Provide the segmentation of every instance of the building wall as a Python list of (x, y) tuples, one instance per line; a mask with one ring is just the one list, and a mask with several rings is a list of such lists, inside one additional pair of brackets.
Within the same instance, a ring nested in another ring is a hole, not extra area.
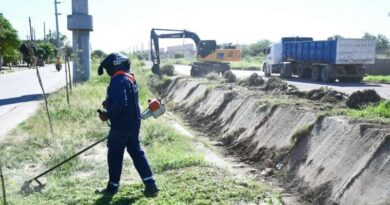
[(390, 75), (390, 59), (376, 59), (375, 62), (375, 64), (367, 65), (365, 65), (366, 69), (366, 73), (370, 75)]

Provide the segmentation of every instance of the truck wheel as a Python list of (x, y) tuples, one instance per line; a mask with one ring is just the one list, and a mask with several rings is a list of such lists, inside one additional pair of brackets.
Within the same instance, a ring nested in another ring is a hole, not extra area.
[(328, 67), (323, 67), (321, 70), (321, 78), (322, 82), (329, 83), (329, 82), (333, 82), (336, 80), (329, 75), (331, 75), (330, 70)]
[(311, 79), (314, 81), (319, 81), (320, 77), (320, 68), (318, 67), (313, 67), (312, 70), (311, 75)]
[(300, 78), (305, 78), (309, 76), (309, 74), (308, 69), (305, 69), (302, 64), (298, 64), (297, 67), (297, 76)]
[(270, 69), (268, 65), (267, 67), (265, 64), (264, 73), (266, 77), (270, 77), (271, 75)]
[(292, 74), (292, 70), (291, 65), (290, 63), (285, 63), (284, 65), (283, 63), (280, 74), (281, 78), (291, 78)]

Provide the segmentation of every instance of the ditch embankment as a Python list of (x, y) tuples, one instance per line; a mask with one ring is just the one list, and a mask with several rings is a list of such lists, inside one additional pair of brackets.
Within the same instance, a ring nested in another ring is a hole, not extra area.
[(167, 82), (158, 89), (162, 98), (166, 100), (170, 106), (185, 116), (185, 120), (195, 129), (206, 134), (211, 139), (220, 141), (228, 152), (261, 171), (268, 178), (277, 179), (287, 190), (298, 192), (309, 204), (374, 204), (389, 203), (390, 197), (390, 134), (390, 126), (385, 123), (376, 123), (353, 119), (332, 113), (333, 108), (342, 105), (332, 100), (316, 101), (305, 99), (299, 96), (299, 92), (295, 95), (285, 94), (274, 89), (260, 88), (247, 88), (230, 84), (214, 83), (206, 80), (185, 78), (179, 77)]

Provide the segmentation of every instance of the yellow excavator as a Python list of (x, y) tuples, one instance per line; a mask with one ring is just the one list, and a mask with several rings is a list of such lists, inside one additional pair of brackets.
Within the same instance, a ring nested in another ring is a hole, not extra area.
[[(151, 30), (151, 59), (153, 63), (152, 72), (158, 75), (161, 75), (160, 65), (159, 44), (159, 38), (189, 38), (193, 40), (196, 46), (197, 50), (197, 61), (191, 64), (191, 76), (196, 76), (201, 77), (206, 75), (211, 72), (223, 74), (230, 69), (230, 62), (239, 61), (241, 60), (241, 51), (234, 46), (230, 44), (226, 45), (217, 45), (216, 40), (201, 40), (197, 34), (193, 32), (185, 30), (161, 29), (155, 29), (155, 28)], [(159, 32), (169, 32), (167, 33), (161, 33)]]

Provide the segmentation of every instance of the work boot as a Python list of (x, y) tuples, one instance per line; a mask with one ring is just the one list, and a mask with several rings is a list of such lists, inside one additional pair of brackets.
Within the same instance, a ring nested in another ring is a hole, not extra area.
[(108, 183), (106, 188), (101, 190), (96, 190), (95, 193), (97, 194), (101, 194), (107, 196), (111, 196), (115, 195), (118, 191), (119, 186), (120, 185), (116, 186), (110, 183)]
[(143, 192), (146, 197), (154, 197), (158, 195), (156, 194), (160, 191), (159, 190), (156, 185), (155, 183), (151, 183), (149, 184), (145, 184), (145, 187), (144, 192)]

